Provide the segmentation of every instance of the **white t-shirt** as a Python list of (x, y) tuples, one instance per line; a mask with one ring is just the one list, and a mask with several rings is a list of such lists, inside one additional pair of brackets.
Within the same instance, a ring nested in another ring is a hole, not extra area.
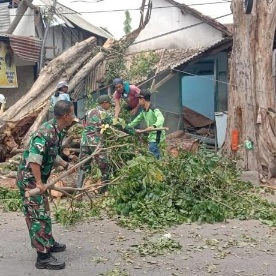
[(57, 102), (61, 100), (65, 100), (70, 101), (70, 97), (69, 94), (63, 92), (59, 92), (59, 96), (57, 97), (54, 96), (54, 94), (51, 98), (50, 103), (50, 110), (53, 111), (53, 109), (56, 103)]

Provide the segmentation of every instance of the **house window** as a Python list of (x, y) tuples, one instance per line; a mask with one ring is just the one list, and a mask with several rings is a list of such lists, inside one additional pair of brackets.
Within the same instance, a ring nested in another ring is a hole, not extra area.
[(182, 81), (182, 106), (190, 109), (208, 118), (213, 119), (215, 110), (215, 105), (214, 98), (215, 100), (214, 64), (214, 60), (201, 60), (201, 61), (190, 65), (183, 70)]

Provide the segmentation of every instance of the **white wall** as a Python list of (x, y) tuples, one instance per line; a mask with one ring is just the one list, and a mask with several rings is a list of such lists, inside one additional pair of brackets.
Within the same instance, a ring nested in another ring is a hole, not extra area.
[[(28, 8), (24, 15), (20, 21), (20, 22), (13, 33), (14, 35), (31, 36), (35, 36), (35, 29), (34, 16), (34, 12), (32, 9)], [(16, 13), (17, 9), (9, 9), (10, 17), (10, 22), (12, 22), (16, 15)]]
[[(179, 8), (175, 7), (154, 9), (153, 8), (150, 20), (144, 29), (137, 38), (133, 45), (129, 48), (129, 52), (136, 52), (146, 50), (151, 50), (163, 48), (171, 49), (180, 48), (194, 48), (209, 45), (219, 40), (223, 37), (221, 32), (213, 27), (205, 23), (199, 25), (195, 27), (193, 27), (154, 39), (148, 41), (135, 44), (137, 42), (159, 35), (188, 26), (198, 23), (202, 21), (189, 14), (183, 14)], [(153, 7), (167, 7), (171, 5), (163, 0), (153, 0)]]

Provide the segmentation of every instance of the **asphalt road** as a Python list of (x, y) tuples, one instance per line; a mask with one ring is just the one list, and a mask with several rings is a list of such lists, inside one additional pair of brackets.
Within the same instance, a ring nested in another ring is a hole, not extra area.
[(161, 235), (168, 233), (183, 246), (181, 250), (170, 254), (156, 257), (148, 256), (142, 257), (130, 251), (131, 246), (141, 244), (148, 233), (138, 230), (134, 231), (121, 228), (115, 222), (108, 219), (100, 220), (96, 219), (80, 223), (75, 226), (67, 228), (54, 224), (53, 228), (56, 240), (68, 244), (65, 252), (54, 254), (66, 261), (66, 269), (59, 271), (37, 270), (34, 266), (36, 254), (31, 248), (24, 218), (20, 213), (0, 213), (0, 276), (43, 275), (59, 275), (78, 276), (87, 275), (91, 276), (96, 275), (116, 276), (131, 275), (137, 276), (142, 275), (164, 276), (175, 275), (203, 275), (242, 276), (257, 275), (276, 276), (276, 264), (275, 251), (276, 237), (274, 229), (255, 221), (231, 221), (227, 223), (199, 225), (195, 224), (178, 226), (156, 234)]

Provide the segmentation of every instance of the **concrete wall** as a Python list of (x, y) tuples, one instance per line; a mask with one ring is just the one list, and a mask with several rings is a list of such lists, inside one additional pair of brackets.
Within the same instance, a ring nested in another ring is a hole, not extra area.
[[(161, 110), (165, 118), (165, 126), (169, 127), (169, 133), (173, 132), (177, 130), (181, 127), (183, 121), (182, 118), (181, 94), (180, 89), (180, 76), (177, 72), (172, 78), (157, 89), (157, 92), (152, 94), (152, 100), (153, 104)], [(162, 75), (157, 78), (156, 84), (160, 80), (167, 75)]]
[(7, 108), (11, 106), (19, 100), (32, 86), (34, 82), (34, 66), (17, 66), (16, 68), (17, 72), (18, 86), (20, 88), (0, 88), (0, 94), (2, 94), (6, 97), (7, 101)]
[[(167, 35), (147, 41), (139, 43), (140, 41), (175, 30), (202, 22), (202, 21), (187, 13), (183, 14), (179, 8), (175, 7), (169, 8), (153, 9), (149, 23), (146, 26), (144, 30), (143, 29), (131, 47), (130, 46), (129, 52), (134, 52), (146, 50), (151, 50), (163, 48), (171, 49), (178, 48), (194, 48), (214, 43), (222, 38), (222, 32), (205, 23)], [(153, 0), (153, 7), (167, 7), (169, 4), (163, 0)], [(138, 44), (135, 45), (136, 41)]]

